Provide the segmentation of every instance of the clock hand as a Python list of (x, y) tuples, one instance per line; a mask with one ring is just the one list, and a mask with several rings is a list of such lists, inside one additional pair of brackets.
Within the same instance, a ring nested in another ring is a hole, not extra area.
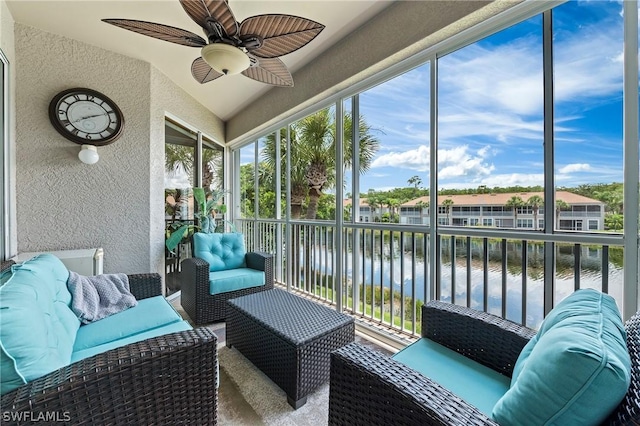
[(99, 114), (95, 114), (82, 117), (81, 117), (78, 119), (71, 122), (74, 123), (85, 120), (85, 119), (92, 118), (100, 116), (106, 115), (106, 113), (103, 113)]

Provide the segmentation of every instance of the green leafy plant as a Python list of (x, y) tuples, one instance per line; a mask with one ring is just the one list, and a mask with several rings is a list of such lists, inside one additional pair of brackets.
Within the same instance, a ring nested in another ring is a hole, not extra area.
[(216, 214), (225, 214), (227, 210), (226, 204), (220, 202), (227, 191), (222, 190), (214, 191), (208, 196), (203, 188), (195, 187), (193, 190), (194, 203), (197, 207), (197, 211), (193, 214), (198, 224), (193, 224), (181, 222), (176, 222), (170, 225), (170, 229), (167, 230), (167, 236), (165, 244), (169, 251), (173, 251), (183, 239), (190, 237), (196, 231), (207, 233), (219, 232), (220, 233), (224, 232), (227, 224), (234, 233), (236, 228), (232, 223), (222, 219), (216, 219)]

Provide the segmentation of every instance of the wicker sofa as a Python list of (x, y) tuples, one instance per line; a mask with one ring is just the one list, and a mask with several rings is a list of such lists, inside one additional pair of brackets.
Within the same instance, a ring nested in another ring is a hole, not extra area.
[[(147, 331), (156, 336), (117, 347), (70, 363), (5, 393), (0, 396), (0, 411), (3, 424), (48, 424), (56, 422), (66, 422), (70, 424), (215, 424), (217, 420), (217, 339), (213, 332), (205, 328), (188, 329), (182, 331), (159, 335), (151, 330)], [(137, 274), (128, 276), (132, 294), (140, 301), (161, 295), (161, 277), (157, 274)], [(1, 264), (3, 277), (10, 270), (13, 262), (9, 261)], [(143, 324), (148, 318), (139, 317)]]
[[(194, 257), (185, 259), (182, 263), (183, 282), (181, 292), (181, 304), (191, 319), (198, 325), (224, 321), (227, 316), (227, 300), (262, 291), (273, 289), (274, 284), (273, 261), (273, 255), (262, 252), (245, 252), (244, 237), (241, 233), (213, 233), (209, 234), (197, 233), (193, 237), (192, 245)], [(249, 282), (245, 279), (249, 275), (251, 280), (257, 276), (262, 281), (256, 282)], [(237, 282), (242, 285), (236, 287)]]
[[(394, 359), (354, 342), (332, 353), (329, 406), (329, 425), (415, 425), (498, 425), (498, 423), (462, 398), (417, 371)], [(432, 339), (438, 343), (511, 379), (519, 355), (535, 335), (535, 331), (490, 314), (442, 302), (433, 301), (424, 305), (422, 311), (422, 338)], [(601, 424), (606, 425), (640, 424), (640, 315), (638, 313), (625, 323), (626, 337), (626, 347), (630, 356), (630, 365), (627, 378), (630, 384), (620, 403)], [(516, 424), (538, 424), (530, 419)], [(624, 331), (620, 342), (624, 349)], [(551, 424), (568, 424), (563, 422)]]

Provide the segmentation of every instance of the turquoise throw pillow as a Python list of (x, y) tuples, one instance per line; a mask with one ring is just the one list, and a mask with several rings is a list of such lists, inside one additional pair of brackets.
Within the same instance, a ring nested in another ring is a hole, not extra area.
[(42, 254), (22, 264), (14, 266), (12, 276), (0, 289), (0, 394), (4, 394), (28, 382), (69, 364), (76, 335), (80, 322), (70, 308), (71, 296), (66, 286), (69, 273), (63, 263), (56, 257), (50, 254)]
[(245, 267), (245, 253), (244, 236), (240, 233), (201, 233), (199, 232), (194, 234), (193, 238), (194, 250), (194, 256), (204, 260), (209, 264), (211, 272), (240, 268)]
[(494, 407), (491, 417), (503, 426), (528, 424), (541, 425), (583, 426), (600, 424), (623, 398), (629, 386), (631, 373), (630, 359), (626, 345), (626, 333), (613, 297), (591, 289), (583, 289), (575, 292), (557, 305), (544, 320), (537, 335), (525, 346), (515, 365), (510, 388)]

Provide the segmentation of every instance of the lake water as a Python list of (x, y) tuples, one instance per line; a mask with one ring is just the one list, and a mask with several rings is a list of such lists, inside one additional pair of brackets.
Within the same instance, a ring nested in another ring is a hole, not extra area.
[[(415, 256), (406, 246), (401, 251), (399, 242), (395, 238), (393, 255), (387, 238), (381, 252), (378, 238), (372, 246), (367, 244), (359, 250), (355, 265), (359, 276), (358, 282), (376, 288), (393, 286), (394, 291), (401, 292), (406, 296), (415, 294), (417, 299), (424, 300), (427, 271), (422, 250), (417, 247)], [(526, 324), (536, 328), (543, 319), (544, 284), (543, 279), (543, 244), (529, 243), (527, 247), (527, 271), (526, 282), (523, 289), (522, 268), (522, 242), (510, 240), (507, 244), (506, 281), (506, 317), (516, 322), (522, 322), (522, 294), (526, 291)], [(440, 284), (441, 300), (452, 301), (452, 276), (455, 276), (455, 302), (466, 306), (467, 292), (466, 242), (462, 239), (456, 243), (456, 260), (454, 269), (451, 262), (450, 240), (442, 239), (442, 264), (440, 270)], [(500, 242), (489, 243), (488, 282), (488, 311), (500, 315), (502, 310), (502, 255)], [(557, 246), (557, 254), (554, 298), (557, 303), (574, 290), (573, 244)], [(602, 285), (602, 247), (581, 247), (580, 288), (594, 288), (600, 290)], [(482, 259), (482, 240), (472, 241), (470, 279), (471, 307), (483, 310), (484, 282), (484, 271)], [(623, 275), (622, 267), (615, 261), (621, 258), (621, 247), (612, 247), (609, 251), (609, 292), (621, 307)], [(323, 275), (331, 275), (333, 268), (333, 253), (330, 247), (318, 244), (312, 249), (312, 262), (316, 271)], [(344, 261), (348, 283), (352, 283), (354, 278), (354, 266), (352, 253), (349, 249)], [(393, 263), (393, 277), (390, 271)]]

